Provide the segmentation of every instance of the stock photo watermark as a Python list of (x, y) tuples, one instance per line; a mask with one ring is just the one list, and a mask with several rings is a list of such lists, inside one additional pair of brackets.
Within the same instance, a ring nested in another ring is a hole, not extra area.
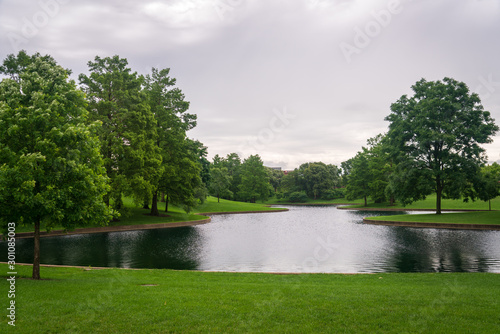
[(258, 133), (258, 134), (242, 144), (239, 148), (239, 152), (245, 152), (248, 150), (254, 150), (258, 151), (275, 140), (276, 136), (286, 129), (296, 117), (296, 115), (292, 113), (288, 112), (287, 108), (283, 107), (282, 109), (273, 108), (273, 115), (270, 120), (267, 127), (262, 128)]
[(494, 81), (493, 76), (493, 74), (489, 74), (486, 78), (483, 76), (479, 76), (478, 79), (479, 83), (475, 90), (475, 92), (485, 99), (489, 98), (494, 94), (500, 91), (500, 81)]
[(31, 39), (37, 36), (39, 32), (45, 28), (49, 24), (51, 20), (59, 14), (61, 9), (61, 5), (65, 5), (72, 0), (40, 0), (37, 2), (38, 10), (30, 16), (21, 18), (20, 30), (16, 32), (10, 31), (6, 33), (12, 49), (16, 52), (20, 51), (24, 46), (28, 44)]
[(225, 20), (229, 18), (233, 18), (235, 10), (241, 8), (247, 0), (215, 0), (213, 4), (213, 7), (218, 16), (221, 20)]
[(15, 326), (16, 316), (16, 275), (17, 275), (15, 262), (16, 258), (16, 248), (15, 239), (16, 223), (9, 223), (8, 226), (7, 240), (8, 244), (8, 270), (7, 275), (8, 289), (7, 296), (9, 301), (7, 311), (7, 318), (11, 321), (8, 321), (8, 325)]
[(362, 27), (356, 25), (353, 29), (355, 33), (351, 42), (341, 42), (339, 46), (344, 57), (348, 63), (351, 63), (353, 56), (361, 54), (363, 50), (369, 46), (373, 40), (381, 34), (383, 30), (389, 26), (394, 16), (400, 14), (403, 10), (402, 0), (390, 0), (384, 9), (376, 10), (371, 11), (370, 15), (372, 19), (365, 23)]

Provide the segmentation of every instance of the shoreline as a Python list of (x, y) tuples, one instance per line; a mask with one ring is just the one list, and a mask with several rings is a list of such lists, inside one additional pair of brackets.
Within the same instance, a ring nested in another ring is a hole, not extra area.
[[(411, 211), (420, 212), (434, 212), (437, 210), (435, 209), (415, 209), (407, 208), (409, 209), (401, 208), (378, 208), (364, 207), (360, 208), (356, 207), (357, 208), (352, 208), (348, 206), (343, 206), (345, 207), (338, 207), (338, 209), (345, 210), (371, 211), (381, 211), (394, 212)], [(487, 212), (491, 210), (469, 209), (441, 209), (442, 212)], [(495, 211), (497, 210), (492, 210)]]
[(500, 230), (500, 225), (480, 224), (467, 224), (445, 223), (436, 223), (414, 222), (391, 221), (375, 220), (363, 218), (363, 223), (368, 224), (374, 225), (397, 226), (407, 227), (424, 228), (454, 229), (471, 230)]
[[(204, 219), (190, 221), (163, 223), (150, 224), (130, 225), (107, 226), (97, 227), (80, 228), (69, 231), (59, 230), (53, 230), (49, 232), (45, 231), (40, 231), (40, 237), (64, 236), (67, 235), (92, 234), (97, 233), (120, 232), (141, 230), (158, 229), (182, 227), (194, 226), (204, 224), (211, 222), (211, 218), (208, 217)], [(279, 212), (290, 211), (285, 208), (279, 208), (275, 210), (242, 211), (224, 212), (195, 213), (195, 215), (206, 216), (229, 214), (243, 214), (258, 213)], [(16, 234), (15, 238), (19, 239), (34, 238), (34, 232), (21, 232)]]

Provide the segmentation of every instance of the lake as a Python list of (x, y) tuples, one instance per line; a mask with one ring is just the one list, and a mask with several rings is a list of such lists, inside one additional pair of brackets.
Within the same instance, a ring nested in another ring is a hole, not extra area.
[[(134, 268), (160, 268), (192, 270), (250, 272), (303, 272), (348, 273), (403, 272), (500, 272), (500, 231), (482, 231), (414, 228), (393, 226), (367, 225), (362, 222), (363, 217), (392, 214), (371, 212), (340, 210), (333, 206), (290, 206), (288, 212), (222, 215), (212, 216), (212, 223), (189, 227), (48, 237), (41, 238), (41, 263), (47, 264)], [(33, 239), (18, 239), (16, 243), (16, 263), (32, 263)], [(0, 245), (3, 262), (7, 259), (7, 245), (3, 240)]]

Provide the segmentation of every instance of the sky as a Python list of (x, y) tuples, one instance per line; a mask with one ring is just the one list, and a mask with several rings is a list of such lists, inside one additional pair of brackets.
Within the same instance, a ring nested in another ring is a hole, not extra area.
[[(320, 161), (337, 165), (355, 155), (369, 138), (388, 131), (388, 122), (383, 120), (390, 112), (390, 105), (406, 94), (412, 95), (411, 86), (422, 78), (431, 81), (450, 77), (466, 83), (472, 92), (478, 93), (484, 107), (500, 125), (500, 0), (494, 0), (261, 0), (146, 0), (142, 1), (122, 0), (0, 0), (0, 59), (24, 49), (31, 53), (50, 54), (63, 67), (72, 69), (74, 79), (81, 73), (88, 73), (87, 62), (96, 58), (117, 55), (128, 60), (131, 68), (141, 74), (148, 74), (152, 67), (169, 69), (190, 105), (190, 112), (198, 115), (198, 126), (187, 134), (207, 146), (210, 160), (216, 153), (223, 156), (235, 151), (243, 159), (252, 154), (259, 154), (266, 165), (290, 170), (306, 162)], [(491, 144), (485, 145), (490, 162), (500, 161), (500, 132)]]

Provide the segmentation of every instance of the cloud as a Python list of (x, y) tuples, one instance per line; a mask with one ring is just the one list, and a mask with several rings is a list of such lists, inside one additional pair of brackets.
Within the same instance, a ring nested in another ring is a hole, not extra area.
[[(43, 0), (39, 1), (0, 1), (0, 54), (2, 58), (14, 51), (12, 36), (20, 36), (19, 46), (30, 51), (52, 54), (63, 66), (73, 69), (75, 74), (87, 71), (86, 63), (97, 55), (110, 56), (117, 54), (128, 59), (133, 69), (145, 74), (153, 67), (168, 67), (191, 104), (190, 112), (198, 114), (198, 126), (189, 133), (208, 146), (210, 156), (238, 151), (246, 142), (269, 136), (270, 123), (275, 115), (274, 110), (285, 108), (296, 116), (284, 129), (262, 144), (248, 148), (244, 154), (258, 153), (269, 163), (284, 163), (284, 168), (291, 169), (307, 161), (321, 161), (337, 164), (353, 156), (369, 138), (386, 131), (388, 123), (383, 120), (390, 112), (390, 105), (402, 95), (411, 93), (410, 86), (420, 79), (437, 80), (447, 76), (467, 83), (470, 89), (479, 93), (485, 108), (500, 123), (500, 68), (498, 64), (499, 45), (497, 34), (500, 29), (500, 6), (498, 1), (490, 0), (459, 2), (451, 0), (399, 0), (320, 0), (262, 1), (237, 0), (105, 1)], [(500, 159), (500, 137), (496, 136), (494, 143), (487, 146), (489, 158), (493, 161)], [(348, 60), (341, 47), (347, 43), (358, 49)], [(29, 36), (25, 36), (30, 23), (35, 27)], [(53, 12), (48, 13), (46, 4), (52, 4)], [(48, 16), (46, 22), (39, 19), (44, 13)]]

